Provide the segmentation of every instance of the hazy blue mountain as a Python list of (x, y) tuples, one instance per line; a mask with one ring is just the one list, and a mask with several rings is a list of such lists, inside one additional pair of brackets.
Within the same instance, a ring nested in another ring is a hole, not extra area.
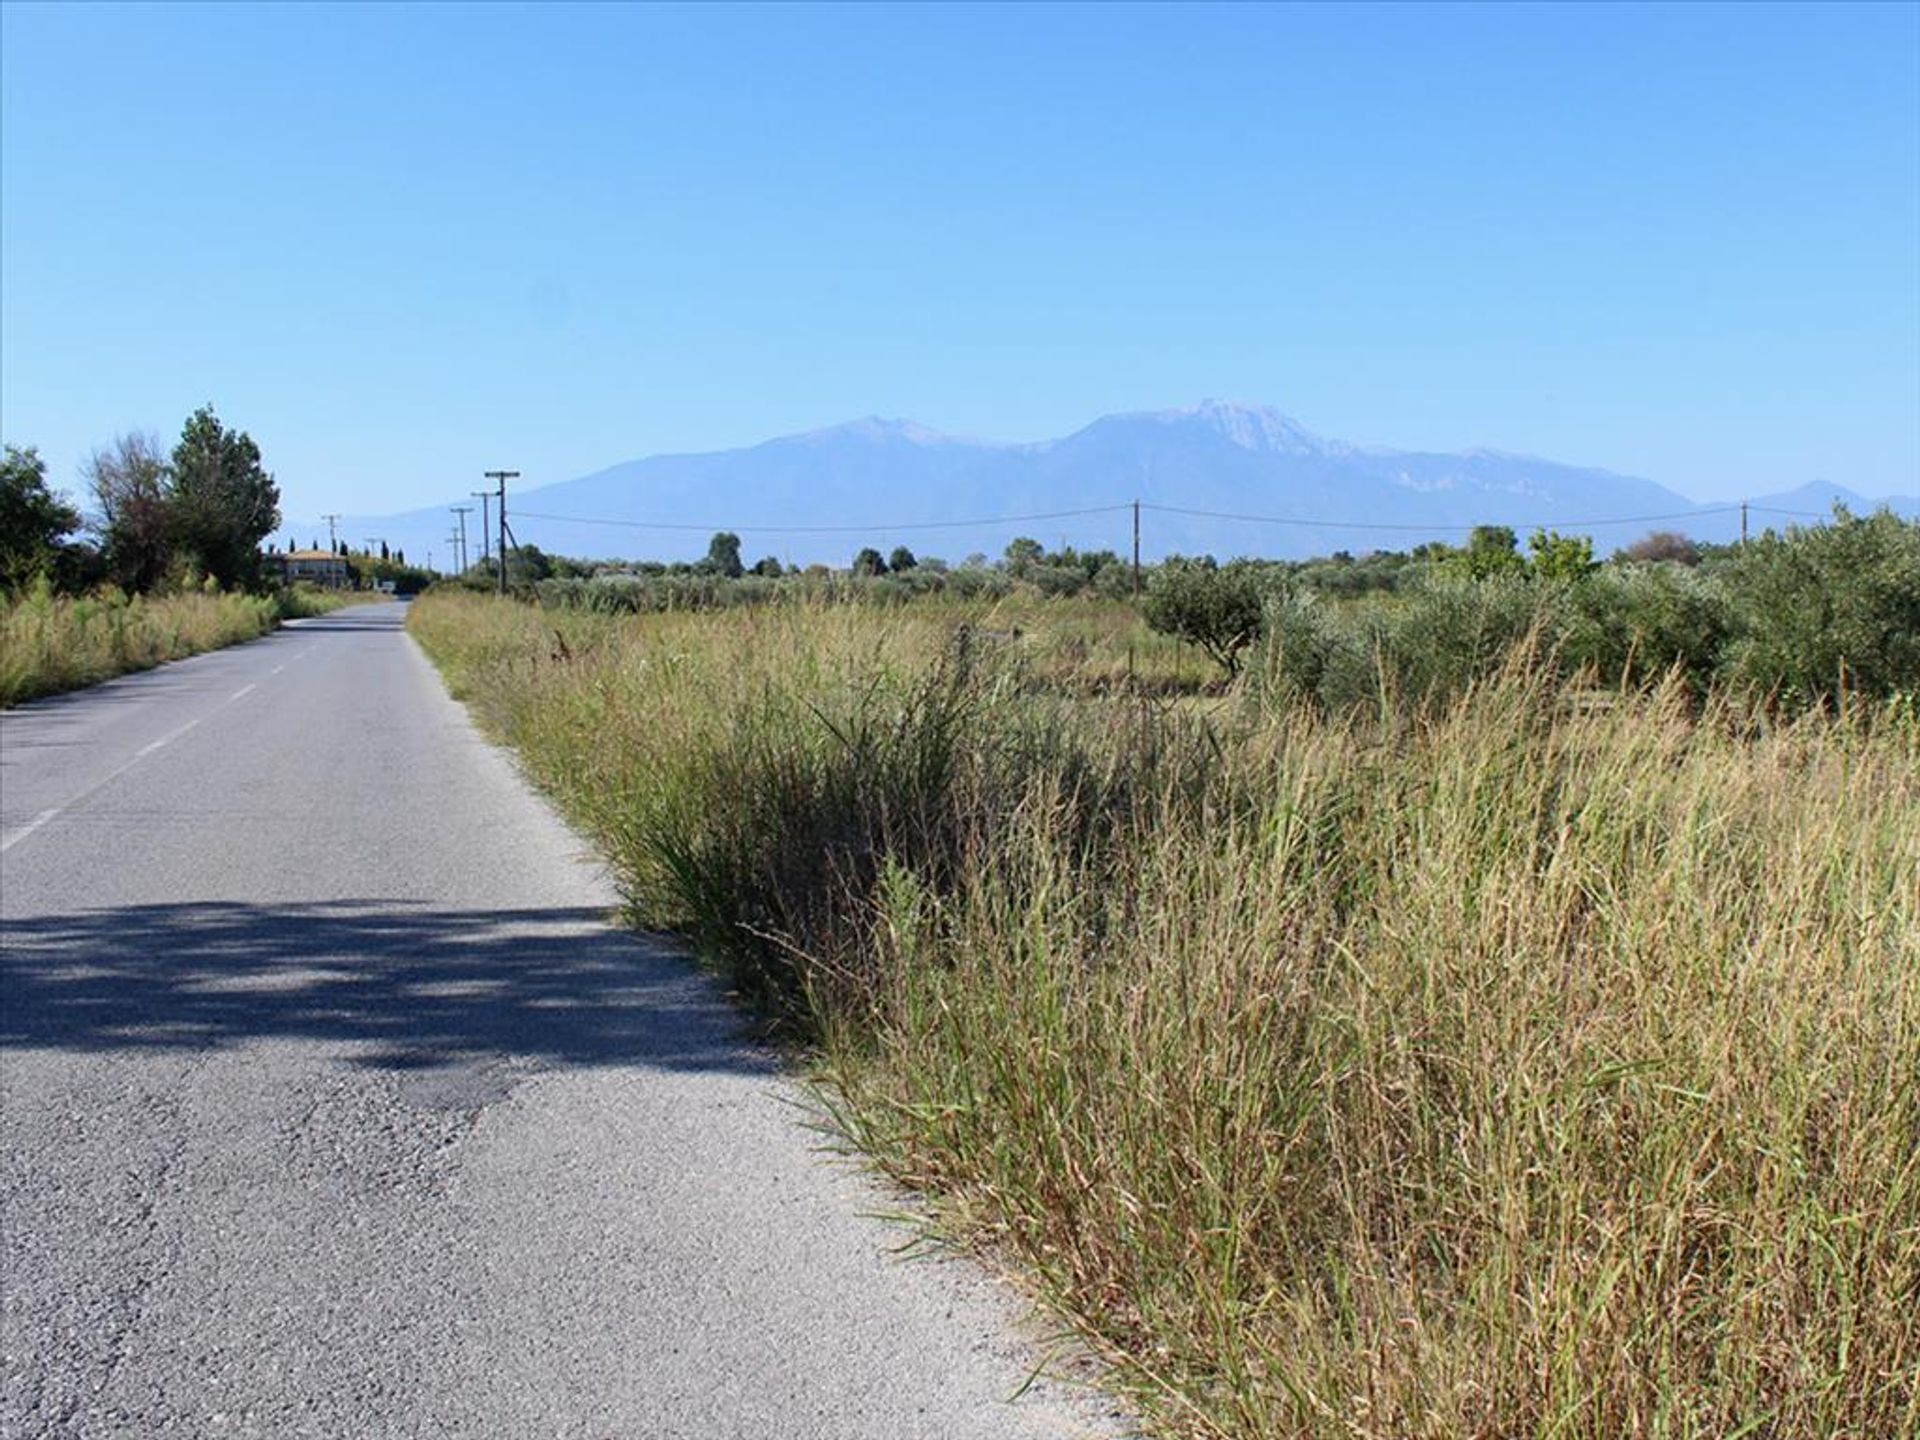
[[(1473, 524), (1507, 524), (1524, 535), (1536, 525), (1592, 535), (1603, 555), (1655, 529), (1677, 530), (1708, 540), (1738, 535), (1738, 510), (1702, 506), (1653, 481), (1487, 449), (1451, 455), (1357, 446), (1319, 436), (1273, 409), (1209, 401), (1188, 409), (1108, 415), (1061, 439), (1010, 445), (948, 435), (906, 421), (869, 418), (736, 450), (633, 460), (581, 478), (511, 493), (510, 512), (518, 540), (572, 556), (696, 559), (715, 528), (738, 531), (746, 556), (843, 565), (865, 544), (960, 560), (973, 551), (996, 557), (1015, 536), (1125, 552), (1131, 544), (1130, 501), (1142, 502), (1142, 553), (1288, 556), (1407, 548), (1428, 539), (1459, 540)], [(373, 534), (446, 566), (451, 516), (438, 508), (392, 516), (350, 518), (341, 532), (355, 540)], [(1864, 512), (1880, 503), (1818, 481), (1753, 504), (1825, 517), (1836, 499)], [(1754, 510), (1754, 529), (1800, 521)], [(470, 556), (479, 558), (478, 513), (469, 517)], [(1892, 502), (1909, 515), (1920, 511), (1912, 499)]]

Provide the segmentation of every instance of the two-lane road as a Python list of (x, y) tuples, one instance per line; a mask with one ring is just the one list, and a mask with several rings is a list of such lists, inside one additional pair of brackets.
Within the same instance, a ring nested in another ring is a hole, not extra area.
[(0, 721), (0, 1287), (0, 1435), (14, 1436), (709, 1437), (987, 1440), (1119, 1433), (1104, 1406), (1057, 1386), (1018, 1392), (1036, 1356), (1015, 1334), (1011, 1300), (961, 1262), (903, 1264), (888, 1252), (902, 1237), (862, 1213), (888, 1203), (845, 1165), (819, 1154), (796, 1099), (705, 980), (605, 922), (616, 897), (577, 839), (474, 732), (386, 605), (349, 610), (246, 645), (9, 712)]

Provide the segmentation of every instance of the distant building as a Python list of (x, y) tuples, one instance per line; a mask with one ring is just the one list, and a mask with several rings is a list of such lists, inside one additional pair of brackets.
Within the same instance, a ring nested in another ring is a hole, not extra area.
[(351, 572), (344, 557), (328, 550), (309, 549), (268, 554), (267, 563), (277, 568), (282, 583), (304, 582), (325, 588), (347, 588), (353, 583)]

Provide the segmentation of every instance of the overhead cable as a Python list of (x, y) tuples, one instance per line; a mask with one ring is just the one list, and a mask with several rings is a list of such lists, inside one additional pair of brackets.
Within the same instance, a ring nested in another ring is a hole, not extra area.
[[(1135, 507), (1133, 501), (1090, 507), (951, 520), (930, 520), (888, 523), (793, 525), (704, 524), (565, 515), (522, 509), (516, 512), (523, 517), (557, 523), (707, 534), (722, 532), (770, 534), (858, 534), (975, 529), (1127, 512)], [(1136, 507), (1141, 511), (1236, 522), (1338, 530), (1353, 530), (1429, 534), (1439, 531), (1470, 532), (1480, 525), (1461, 522), (1377, 522), (1305, 516), (1227, 512), (1141, 501)], [(1569, 530), (1693, 520), (1708, 516), (1740, 513), (1741, 503), (1727, 503), (1685, 511), (1603, 518), (1559, 519), (1511, 527)], [(1749, 504), (1750, 512), (1814, 520), (1827, 518), (1820, 513)]]
[(1078, 517), (1128, 511), (1132, 505), (1123, 504), (962, 520), (909, 522), (892, 524), (828, 525), (704, 525), (674, 522), (641, 521), (557, 515), (519, 509), (516, 513), (524, 518), (534, 518), (563, 523), (614, 526), (633, 529), (685, 531), (710, 534), (719, 532), (788, 534), (845, 533), (859, 534), (913, 530), (962, 529)]
[[(1141, 508), (1162, 513), (1241, 522), (1300, 526), (1333, 529), (1350, 529), (1428, 533), (1438, 530), (1471, 532), (1480, 525), (1454, 522), (1413, 523), (1352, 521), (1305, 517), (1247, 514), (1154, 504), (1143, 502)], [(1597, 519), (1555, 520), (1531, 527), (1522, 525), (1515, 528), (1566, 528), (1649, 523), (1670, 520), (1693, 519), (1712, 514), (1738, 512), (1739, 505), (1700, 508), (1686, 512)]]

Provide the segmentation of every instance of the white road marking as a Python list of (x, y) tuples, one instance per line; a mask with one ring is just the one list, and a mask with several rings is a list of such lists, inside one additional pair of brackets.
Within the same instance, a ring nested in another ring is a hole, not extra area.
[(200, 719), (196, 718), (187, 722), (141, 748), (127, 764), (112, 772), (98, 784), (103, 784), (119, 775), (140, 759), (172, 742), (189, 731), (200, 723)]
[(32, 820), (0, 838), (0, 854), (4, 852), (51, 820), (62, 812), (57, 808), (43, 811)]
[[(43, 811), (28, 823), (7, 834), (0, 841), (0, 852), (7, 850), (54, 819), (74, 807), (129, 771), (143, 759), (195, 728), (206, 716), (201, 716), (188, 721), (137, 750), (131, 758), (73, 796), (64, 805)], [(215, 707), (215, 711), (244, 696), (256, 687), (251, 683)]]
[(282, 665), (276, 666), (270, 671), (270, 675), (278, 675), (286, 668), (284, 664)]

